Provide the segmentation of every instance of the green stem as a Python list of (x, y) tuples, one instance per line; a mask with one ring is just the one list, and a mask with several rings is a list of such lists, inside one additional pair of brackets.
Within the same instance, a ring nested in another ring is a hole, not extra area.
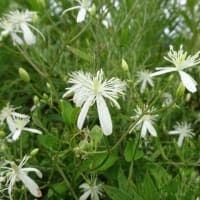
[(69, 189), (73, 196), (75, 200), (78, 200), (78, 198), (70, 183), (68, 179), (64, 173), (62, 169), (61, 167), (60, 169), (60, 167), (57, 163), (56, 166), (58, 170), (58, 171), (67, 185), (69, 188)]

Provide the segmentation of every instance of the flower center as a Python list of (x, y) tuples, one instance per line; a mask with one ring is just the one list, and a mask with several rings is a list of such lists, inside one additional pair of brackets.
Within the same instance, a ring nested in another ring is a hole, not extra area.
[(93, 90), (95, 95), (98, 95), (101, 91), (101, 83), (96, 79), (94, 79), (93, 82)]

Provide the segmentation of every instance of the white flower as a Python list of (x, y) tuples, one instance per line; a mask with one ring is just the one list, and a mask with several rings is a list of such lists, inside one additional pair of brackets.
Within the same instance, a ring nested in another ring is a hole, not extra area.
[(74, 6), (63, 11), (63, 15), (64, 14), (69, 11), (76, 9), (80, 9), (79, 10), (76, 21), (78, 22), (76, 23), (80, 23), (84, 21), (88, 10), (90, 9), (91, 4), (91, 0), (76, 0), (79, 4), (78, 6)]
[[(20, 136), (22, 131), (26, 131), (38, 134), (42, 134), (43, 133), (39, 130), (31, 128), (27, 128), (25, 127), (30, 121), (30, 117), (27, 115), (17, 113), (13, 113), (11, 117), (11, 119), (8, 124), (9, 130), (10, 128), (11, 133), (8, 135), (8, 140), (13, 141), (16, 141)], [(10, 140), (9, 138), (12, 137), (12, 139)]]
[(151, 74), (152, 77), (155, 76), (171, 72), (178, 72), (180, 76), (184, 86), (185, 86), (187, 90), (193, 93), (197, 91), (196, 87), (197, 83), (190, 75), (183, 71), (183, 70), (194, 66), (200, 63), (200, 59), (199, 57), (200, 51), (198, 51), (194, 56), (188, 55), (190, 56), (187, 56), (187, 52), (184, 52), (182, 46), (181, 44), (179, 51), (174, 51), (173, 46), (170, 46), (170, 50), (168, 54), (168, 57), (164, 57), (164, 59), (174, 64), (176, 66), (174, 67), (160, 67), (155, 69), (160, 71), (156, 72), (155, 72)]
[(96, 179), (92, 180), (91, 179), (90, 183), (84, 183), (79, 186), (79, 187), (83, 192), (84, 193), (80, 196), (79, 200), (87, 200), (90, 195), (91, 199), (92, 200), (99, 200), (102, 195), (103, 197), (102, 190), (102, 184), (98, 184), (97, 186), (96, 181)]
[(30, 191), (33, 196), (37, 197), (41, 197), (42, 195), (38, 185), (26, 174), (29, 172), (35, 172), (38, 177), (41, 178), (42, 178), (42, 174), (38, 169), (30, 167), (26, 168), (23, 168), (24, 164), (25, 165), (29, 158), (28, 156), (24, 156), (24, 157), (18, 166), (15, 163), (11, 161), (6, 161), (11, 164), (9, 165), (12, 167), (0, 167), (4, 170), (2, 174), (6, 180), (6, 183), (5, 183), (7, 187), (9, 196), (11, 200), (12, 200), (12, 191), (14, 186), (16, 182), (22, 181), (25, 187)]
[[(132, 132), (134, 128), (139, 129), (137, 130), (141, 129), (141, 137), (143, 138), (147, 137), (146, 136), (148, 130), (149, 132), (152, 136), (157, 136), (157, 133), (154, 127), (153, 128), (153, 124), (156, 119), (157, 115), (145, 114), (143, 116), (143, 112), (144, 112), (141, 108), (137, 106), (134, 110), (136, 113), (137, 114), (131, 117), (131, 118), (135, 120), (138, 120), (136, 119), (140, 118), (138, 122), (137, 121), (136, 125), (131, 128), (130, 132)], [(145, 105), (145, 111), (146, 113), (150, 113), (150, 112), (154, 111), (154, 109), (148, 110), (147, 109)]]
[(101, 127), (105, 135), (110, 135), (112, 132), (112, 122), (110, 114), (106, 103), (104, 98), (106, 98), (120, 110), (120, 106), (116, 100), (119, 96), (124, 95), (126, 84), (117, 78), (112, 78), (108, 80), (104, 79), (104, 74), (102, 70), (97, 72), (96, 76), (93, 76), (89, 73), (84, 73), (81, 71), (72, 73), (70, 76), (69, 83), (73, 84), (73, 86), (65, 89), (69, 90), (62, 96), (64, 97), (68, 96), (70, 93), (74, 93), (73, 100), (77, 107), (82, 107), (81, 111), (78, 118), (77, 124), (79, 129), (82, 129), (86, 116), (90, 107), (96, 102), (97, 106), (98, 114)]
[(192, 129), (191, 128), (191, 124), (189, 124), (186, 122), (181, 122), (180, 124), (178, 121), (174, 127), (174, 130), (168, 132), (168, 134), (173, 135), (177, 135), (175, 134), (179, 135), (179, 137), (177, 143), (179, 147), (181, 147), (184, 139), (186, 137), (192, 137), (194, 134)]
[(17, 112), (14, 111), (18, 108), (15, 108), (11, 105), (8, 103), (7, 104), (0, 112), (0, 125), (6, 120), (8, 124), (10, 122), (12, 114)]
[[(34, 34), (33, 34), (32, 30), (34, 30), (39, 33), (42, 37), (44, 40), (44, 37), (40, 31), (30, 24), (33, 20), (36, 15), (36, 12), (26, 10), (21, 12), (17, 10), (15, 11), (11, 11), (7, 14), (5, 14), (3, 18), (0, 19), (0, 28), (4, 30), (1, 32), (0, 39), (5, 36), (10, 35), (13, 41), (13, 44), (16, 45), (20, 45), (24, 44), (24, 41), (27, 45), (31, 45), (36, 43), (36, 39)], [(23, 39), (18, 35), (21, 34), (23, 35)]]
[(144, 71), (140, 71), (137, 73), (138, 81), (142, 83), (141, 84), (140, 93), (144, 93), (145, 90), (148, 83), (152, 88), (154, 86), (152, 78), (150, 72), (147, 70), (142, 70)]

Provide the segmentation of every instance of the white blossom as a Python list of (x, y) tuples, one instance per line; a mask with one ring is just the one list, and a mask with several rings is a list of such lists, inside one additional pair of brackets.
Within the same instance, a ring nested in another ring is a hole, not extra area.
[[(20, 136), (22, 131), (26, 131), (31, 132), (37, 134), (42, 134), (42, 132), (41, 131), (36, 129), (24, 127), (30, 122), (30, 117), (27, 115), (17, 113), (13, 113), (11, 117), (11, 119), (8, 124), (8, 126), (11, 132), (8, 136), (7, 139), (10, 141), (16, 141)], [(11, 136), (11, 140), (10, 138)]]
[(77, 125), (79, 129), (82, 129), (86, 116), (90, 107), (96, 102), (99, 119), (102, 130), (105, 135), (110, 135), (112, 132), (112, 122), (110, 114), (105, 99), (110, 100), (111, 104), (115, 105), (120, 110), (120, 106), (117, 101), (118, 97), (124, 95), (125, 90), (126, 86), (125, 82), (124, 82), (117, 78), (112, 78), (108, 80), (106, 78), (104, 81), (104, 74), (102, 70), (97, 72), (96, 76), (93, 76), (89, 73), (84, 73), (81, 71), (72, 73), (70, 76), (69, 83), (73, 84), (73, 87), (67, 88), (67, 92), (62, 96), (65, 97), (69, 95), (69, 94), (74, 93), (73, 100), (77, 107), (82, 107), (82, 108), (78, 118)]
[[(144, 138), (146, 137), (148, 131), (152, 136), (157, 136), (157, 133), (153, 125), (157, 117), (157, 115), (145, 114), (143, 114), (143, 110), (139, 107), (137, 106), (134, 110), (136, 114), (130, 118), (136, 120), (140, 119), (139, 120), (136, 124), (136, 125), (131, 128), (130, 132), (132, 132), (135, 127), (138, 130), (142, 129), (141, 130), (141, 137)], [(154, 109), (147, 109), (147, 106), (145, 106), (145, 113), (149, 113), (154, 111)]]
[(96, 177), (95, 179), (90, 181), (90, 183), (86, 183), (86, 182), (81, 184), (79, 187), (83, 192), (84, 193), (80, 196), (79, 200), (87, 200), (89, 196), (91, 200), (99, 200), (101, 196), (102, 197), (103, 196), (102, 189), (102, 184), (98, 184), (97, 186), (96, 181)]
[(137, 73), (138, 81), (142, 83), (141, 84), (140, 93), (144, 93), (144, 92), (146, 88), (148, 83), (152, 88), (154, 86), (153, 79), (152, 81), (151, 73), (147, 70), (142, 70), (144, 71), (140, 71)]
[(28, 156), (24, 156), (24, 157), (18, 166), (12, 161), (7, 161), (7, 163), (9, 163), (11, 167), (1, 167), (1, 171), (2, 169), (3, 171), (1, 174), (2, 178), (5, 179), (5, 184), (8, 191), (9, 197), (12, 200), (12, 194), (13, 188), (16, 182), (22, 181), (22, 182), (27, 189), (29, 190), (32, 195), (36, 197), (40, 197), (42, 196), (42, 192), (40, 191), (39, 187), (35, 182), (35, 181), (28, 176), (28, 172), (33, 172), (40, 178), (42, 178), (42, 174), (38, 169), (30, 167), (26, 168), (24, 168), (24, 166), (28, 160), (29, 158)]
[[(13, 41), (13, 44), (16, 45), (20, 45), (24, 44), (24, 41), (27, 45), (31, 45), (36, 43), (36, 38), (32, 31), (33, 30), (34, 30), (41, 35), (44, 40), (44, 37), (40, 31), (29, 23), (34, 20), (35, 15), (36, 17), (36, 12), (26, 10), (24, 11), (15, 10), (17, 11), (11, 11), (7, 14), (4, 15), (0, 20), (0, 28), (3, 29), (3, 30), (0, 35), (0, 40), (4, 37), (8, 35), (10, 35)], [(23, 34), (23, 38), (19, 37)]]
[(191, 128), (191, 124), (190, 124), (186, 122), (177, 122), (175, 126), (174, 125), (174, 130), (168, 132), (168, 134), (173, 135), (179, 135), (179, 137), (177, 143), (179, 147), (181, 147), (184, 139), (186, 137), (192, 137), (194, 134), (192, 129)]
[(197, 82), (187, 73), (182, 70), (187, 69), (196, 65), (200, 63), (200, 59), (199, 54), (200, 56), (200, 51), (199, 51), (194, 55), (193, 56), (189, 55), (187, 57), (187, 53), (186, 51), (184, 52), (181, 44), (179, 51), (174, 51), (173, 46), (170, 46), (170, 50), (168, 53), (168, 57), (164, 57), (164, 59), (170, 62), (176, 66), (174, 67), (159, 67), (155, 69), (159, 71), (151, 74), (152, 77), (155, 76), (171, 72), (178, 72), (182, 81), (183, 84), (187, 90), (193, 93), (197, 91), (196, 85), (197, 87)]
[(74, 6), (63, 11), (63, 15), (64, 14), (69, 11), (77, 9), (79, 9), (79, 10), (76, 21), (78, 22), (76, 23), (80, 23), (84, 21), (87, 13), (89, 10), (91, 6), (91, 0), (76, 0), (79, 4), (78, 6)]

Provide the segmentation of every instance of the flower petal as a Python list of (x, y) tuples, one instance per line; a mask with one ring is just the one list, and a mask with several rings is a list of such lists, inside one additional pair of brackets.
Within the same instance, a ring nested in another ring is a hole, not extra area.
[(81, 129), (82, 129), (86, 116), (91, 105), (94, 99), (94, 96), (92, 96), (88, 98), (84, 104), (78, 117), (77, 124), (78, 128)]
[(16, 141), (19, 137), (21, 133), (21, 130), (19, 129), (17, 130), (13, 133), (12, 140)]
[(184, 135), (181, 134), (178, 139), (177, 143), (179, 147), (181, 147), (184, 139)]
[(36, 43), (36, 39), (34, 35), (26, 23), (21, 23), (20, 26), (22, 30), (25, 42), (29, 45), (35, 44)]
[(171, 72), (176, 71), (176, 69), (172, 67), (170, 68), (171, 67), (167, 68), (166, 69), (164, 68), (159, 68), (160, 71), (156, 72), (150, 74), (151, 77), (163, 74)]
[(152, 136), (156, 137), (157, 135), (157, 133), (155, 129), (152, 125), (151, 122), (147, 121), (145, 123), (146, 127)]
[(91, 195), (91, 191), (89, 190), (85, 191), (84, 192), (80, 197), (79, 200), (87, 200), (90, 195)]
[(40, 130), (31, 128), (23, 128), (23, 130), (37, 134), (42, 134), (42, 132)]
[(85, 20), (87, 10), (86, 9), (81, 7), (78, 13), (77, 18), (77, 23), (80, 23)]
[(187, 90), (193, 93), (197, 91), (196, 84), (197, 86), (197, 82), (188, 74), (183, 71), (179, 71), (180, 76), (184, 86), (185, 86)]
[(99, 119), (102, 130), (105, 135), (110, 135), (112, 132), (112, 122), (109, 110), (108, 109), (108, 108), (104, 99), (101, 95), (98, 95), (97, 98), (97, 107)]
[(38, 185), (28, 176), (24, 173), (22, 172), (20, 172), (18, 176), (20, 180), (24, 183), (25, 187), (30, 191), (32, 195), (36, 197), (40, 197), (42, 196), (42, 192), (40, 190)]
[(145, 138), (146, 137), (147, 129), (145, 121), (142, 126), (141, 135), (142, 138)]
[(39, 178), (42, 178), (42, 174), (38, 169), (30, 167), (26, 168), (23, 168), (21, 169), (22, 171), (27, 173), (28, 172), (35, 172)]

